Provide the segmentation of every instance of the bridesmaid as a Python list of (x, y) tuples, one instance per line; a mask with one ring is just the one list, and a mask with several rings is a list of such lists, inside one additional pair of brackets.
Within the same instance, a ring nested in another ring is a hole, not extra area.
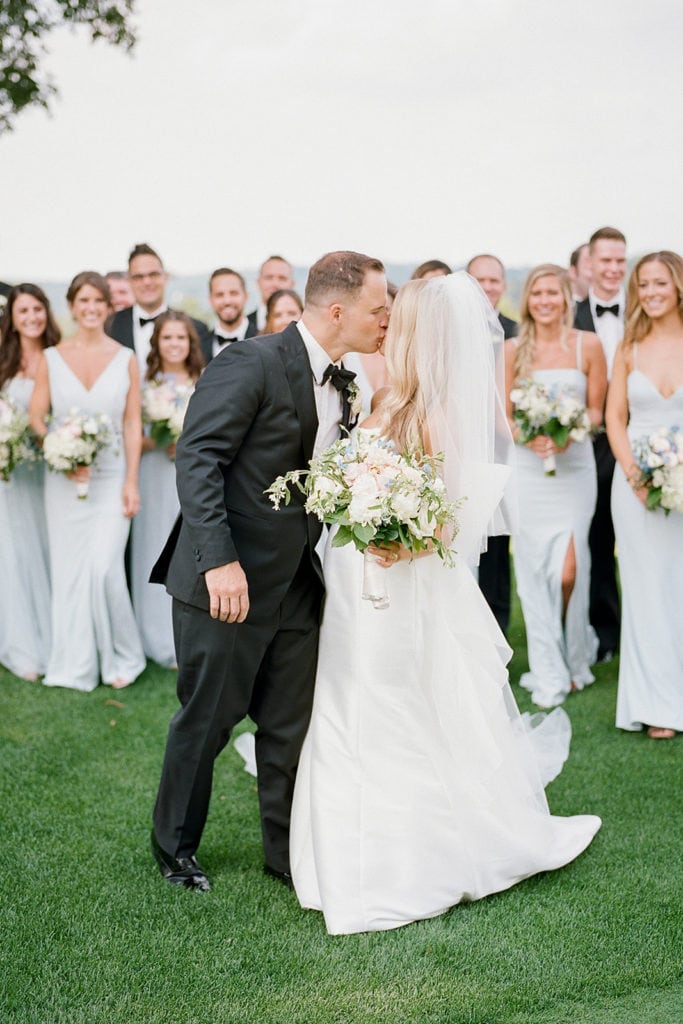
[[(0, 645), (0, 662), (16, 675), (29, 680), (35, 680), (45, 672), (50, 642), (50, 597), (47, 531), (43, 500), (44, 468), (41, 461), (17, 466), (8, 482), (0, 482)], [(11, 289), (0, 324), (0, 387), (20, 406), (27, 409), (33, 390), (37, 365), (44, 350), (58, 343), (60, 334), (44, 292), (36, 284), (24, 283)]]
[[(141, 508), (132, 525), (132, 592), (136, 618), (146, 656), (166, 667), (176, 667), (171, 615), (171, 598), (162, 587), (148, 583), (150, 571), (179, 513), (174, 464), (175, 444), (159, 450), (147, 430), (142, 442), (143, 455), (140, 470)], [(144, 383), (165, 377), (179, 385), (193, 386), (198, 379), (204, 364), (199, 338), (191, 319), (183, 312), (167, 311), (157, 318), (151, 340)]]
[(646, 509), (647, 489), (638, 486), (639, 475), (630, 442), (659, 428), (679, 427), (683, 444), (683, 258), (674, 252), (663, 251), (643, 256), (635, 266), (628, 284), (625, 335), (616, 355), (607, 404), (606, 422), (609, 442), (617, 462), (612, 489), (612, 509), (618, 550), (623, 603), (616, 724), (620, 728), (634, 732), (645, 728), (652, 739), (670, 739), (683, 730), (683, 634), (679, 615), (683, 606), (683, 512)]
[[(75, 408), (81, 413), (109, 415), (115, 434), (110, 445), (100, 452), (92, 467), (82, 467), (69, 475), (48, 472), (45, 487), (52, 585), (52, 646), (44, 683), (91, 692), (101, 679), (116, 688), (128, 686), (146, 666), (127, 589), (124, 567), (124, 552), (132, 518), (139, 508), (138, 473), (141, 444), (139, 373), (134, 355), (103, 332), (109, 309), (110, 295), (105, 279), (88, 270), (75, 276), (66, 295), (76, 326), (76, 334), (45, 352), (39, 362), (30, 410), (32, 427), (41, 438), (46, 434), (45, 418), (50, 411), (58, 419)], [(90, 480), (87, 499), (78, 501), (74, 481)]]
[[(524, 674), (519, 683), (530, 691), (535, 704), (546, 707), (561, 703), (571, 690), (580, 689), (594, 680), (590, 667), (597, 653), (597, 639), (588, 620), (590, 565), (588, 533), (596, 499), (596, 472), (592, 446), (589, 439), (581, 443), (569, 442), (561, 450), (547, 437), (538, 437), (516, 451), (519, 504), (519, 525), (513, 537), (516, 580), (526, 627), (530, 672)], [(586, 405), (592, 424), (601, 425), (606, 388), (606, 364), (597, 335), (573, 330), (573, 306), (568, 277), (561, 267), (545, 263), (531, 271), (522, 291), (519, 336), (506, 342), (507, 403), (513, 436), (517, 434), (509, 392), (519, 382), (532, 378), (544, 385), (569, 391)], [(551, 453), (557, 456), (556, 476), (545, 476), (542, 460)]]
[(268, 299), (266, 305), (266, 321), (264, 329), (261, 333), (265, 335), (282, 331), (293, 321), (298, 321), (303, 313), (303, 303), (297, 292), (292, 289), (278, 289)]

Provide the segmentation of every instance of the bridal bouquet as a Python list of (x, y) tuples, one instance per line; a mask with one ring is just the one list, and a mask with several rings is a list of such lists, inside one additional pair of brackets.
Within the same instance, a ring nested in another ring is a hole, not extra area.
[(647, 508), (652, 510), (661, 507), (667, 515), (672, 511), (683, 512), (683, 441), (678, 425), (669, 429), (661, 428), (648, 435), (642, 436), (632, 442), (632, 449), (640, 474), (633, 484), (637, 487), (646, 487), (648, 491), (646, 502)]
[(29, 417), (27, 411), (22, 408), (6, 393), (0, 391), (0, 479), (7, 482), (15, 467), (23, 462), (35, 461), (38, 457), (38, 453), (32, 432), (29, 426)]
[(364, 598), (371, 600), (376, 608), (387, 608), (386, 576), (366, 550), (370, 544), (382, 545), (396, 540), (413, 553), (432, 549), (447, 563), (452, 563), (453, 551), (441, 538), (441, 531), (445, 526), (453, 538), (458, 530), (456, 511), (459, 503), (448, 502), (444, 484), (437, 471), (441, 457), (412, 452), (399, 453), (393, 442), (362, 433), (354, 440), (340, 439), (311, 461), (309, 470), (295, 470), (277, 478), (266, 491), (276, 509), (290, 500), (289, 485), (295, 485), (306, 496), (305, 509), (324, 523), (338, 526), (332, 545), (341, 547), (352, 542), (365, 556)]
[(193, 385), (179, 384), (169, 377), (158, 377), (142, 386), (142, 406), (143, 422), (150, 424), (150, 434), (158, 448), (165, 448), (172, 444), (176, 443), (181, 434), (188, 403), (194, 389)]
[[(107, 415), (84, 414), (73, 408), (68, 415), (59, 420), (52, 420), (43, 442), (43, 456), (50, 470), (65, 473), (72, 473), (80, 467), (92, 465), (100, 451), (111, 443), (112, 436), (111, 421)], [(88, 481), (76, 481), (77, 498), (86, 499), (88, 494)]]
[[(538, 436), (547, 436), (561, 449), (570, 441), (581, 442), (591, 433), (592, 425), (585, 406), (568, 389), (548, 388), (535, 380), (527, 380), (519, 383), (509, 394), (514, 408), (513, 419), (519, 430), (517, 442), (524, 445)], [(551, 454), (543, 460), (545, 475), (554, 476), (556, 469), (555, 455)]]

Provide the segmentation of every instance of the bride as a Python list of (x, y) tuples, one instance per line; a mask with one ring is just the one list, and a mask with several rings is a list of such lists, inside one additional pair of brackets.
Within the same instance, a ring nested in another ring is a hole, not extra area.
[(471, 573), (489, 533), (506, 528), (502, 497), (509, 470), (504, 466), (509, 438), (502, 401), (502, 333), (480, 288), (463, 272), (433, 280), (409, 282), (398, 292), (385, 345), (391, 388), (384, 402), (363, 426), (393, 440), (401, 451), (416, 446), (444, 454), (443, 475), (451, 501), (465, 496), (455, 543), (456, 567), (448, 568), (434, 554), (414, 559), (399, 545), (376, 552), (387, 573), (390, 606), (381, 612), (361, 600), (363, 558), (353, 547), (328, 547), (324, 561), (327, 590), (313, 712), (298, 771), (294, 798), (290, 852), (294, 886), (301, 906), (322, 911), (329, 934), (391, 929), (442, 913), (454, 905), (506, 889), (527, 876), (566, 865), (587, 847), (601, 824), (597, 816), (553, 817), (549, 812), (543, 786), (559, 772), (568, 750), (570, 722), (562, 709), (528, 722), (520, 715), (508, 684), (506, 664), (511, 653)]

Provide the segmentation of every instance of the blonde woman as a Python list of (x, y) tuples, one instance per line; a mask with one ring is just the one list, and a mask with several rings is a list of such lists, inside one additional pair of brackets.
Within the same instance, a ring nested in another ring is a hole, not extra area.
[(683, 444), (683, 259), (676, 253), (665, 251), (645, 255), (636, 265), (628, 283), (626, 333), (616, 355), (607, 404), (606, 422), (610, 445), (617, 461), (612, 490), (612, 511), (618, 546), (623, 605), (616, 726), (634, 732), (645, 727), (652, 739), (670, 739), (683, 729), (683, 634), (680, 627), (680, 610), (683, 605), (683, 572), (680, 565), (683, 546), (683, 514), (674, 510), (667, 517), (662, 509), (647, 510), (645, 489), (640, 486), (631, 442), (660, 428), (679, 427)]
[[(508, 888), (527, 875), (565, 865), (587, 847), (601, 822), (596, 816), (551, 817), (545, 798), (539, 764), (508, 685), (505, 664), (510, 652), (467, 564), (477, 558), (508, 472), (493, 455), (498, 390), (494, 386), (494, 346), (503, 335), (488, 301), (471, 277), (462, 273), (429, 281), (411, 281), (398, 292), (386, 341), (390, 391), (386, 401), (363, 426), (393, 441), (401, 451), (416, 446), (444, 453), (443, 478), (451, 498), (467, 495), (456, 545), (458, 557), (453, 569), (432, 554), (413, 559), (400, 544), (376, 550), (387, 568), (390, 607), (378, 612), (361, 599), (362, 556), (352, 548), (328, 546), (325, 560), (326, 596), (312, 718), (296, 779), (290, 851), (294, 886), (301, 906), (322, 911), (331, 934), (391, 929), (445, 912), (450, 906)], [(545, 719), (546, 737), (555, 724), (561, 733), (569, 721), (560, 708)], [(566, 751), (566, 736), (557, 746), (545, 781), (558, 771)]]
[[(597, 639), (589, 621), (590, 557), (588, 535), (597, 495), (595, 463), (590, 439), (558, 448), (550, 438), (540, 436), (517, 450), (519, 518), (513, 541), (516, 581), (525, 622), (530, 670), (520, 680), (538, 706), (548, 707), (560, 704), (572, 690), (582, 688), (594, 680), (590, 667), (597, 655)], [(514, 436), (516, 430), (510, 393), (517, 384), (532, 379), (550, 388), (566, 391), (586, 405), (592, 424), (597, 427), (602, 423), (606, 386), (606, 363), (597, 335), (577, 331), (572, 328), (573, 310), (569, 280), (563, 268), (544, 263), (530, 272), (522, 292), (519, 336), (506, 342), (507, 410)], [(556, 475), (547, 476), (542, 462), (550, 454), (556, 455)]]

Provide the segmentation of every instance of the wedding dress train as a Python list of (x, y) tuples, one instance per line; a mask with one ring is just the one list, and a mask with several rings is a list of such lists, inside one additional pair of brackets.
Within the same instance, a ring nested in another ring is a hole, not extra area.
[(435, 556), (400, 563), (386, 572), (391, 606), (380, 612), (361, 599), (363, 557), (351, 547), (335, 548), (328, 544), (325, 561), (327, 591), (313, 713), (296, 780), (290, 851), (294, 884), (301, 906), (323, 911), (327, 930), (333, 934), (390, 929), (442, 913), (454, 905), (506, 889), (527, 876), (566, 865), (586, 848), (602, 823), (594, 816), (555, 817), (549, 813), (543, 786), (559, 771), (568, 751), (570, 723), (563, 709), (531, 721), (520, 715), (508, 683), (506, 663), (511, 653), (464, 560), (451, 570)]

